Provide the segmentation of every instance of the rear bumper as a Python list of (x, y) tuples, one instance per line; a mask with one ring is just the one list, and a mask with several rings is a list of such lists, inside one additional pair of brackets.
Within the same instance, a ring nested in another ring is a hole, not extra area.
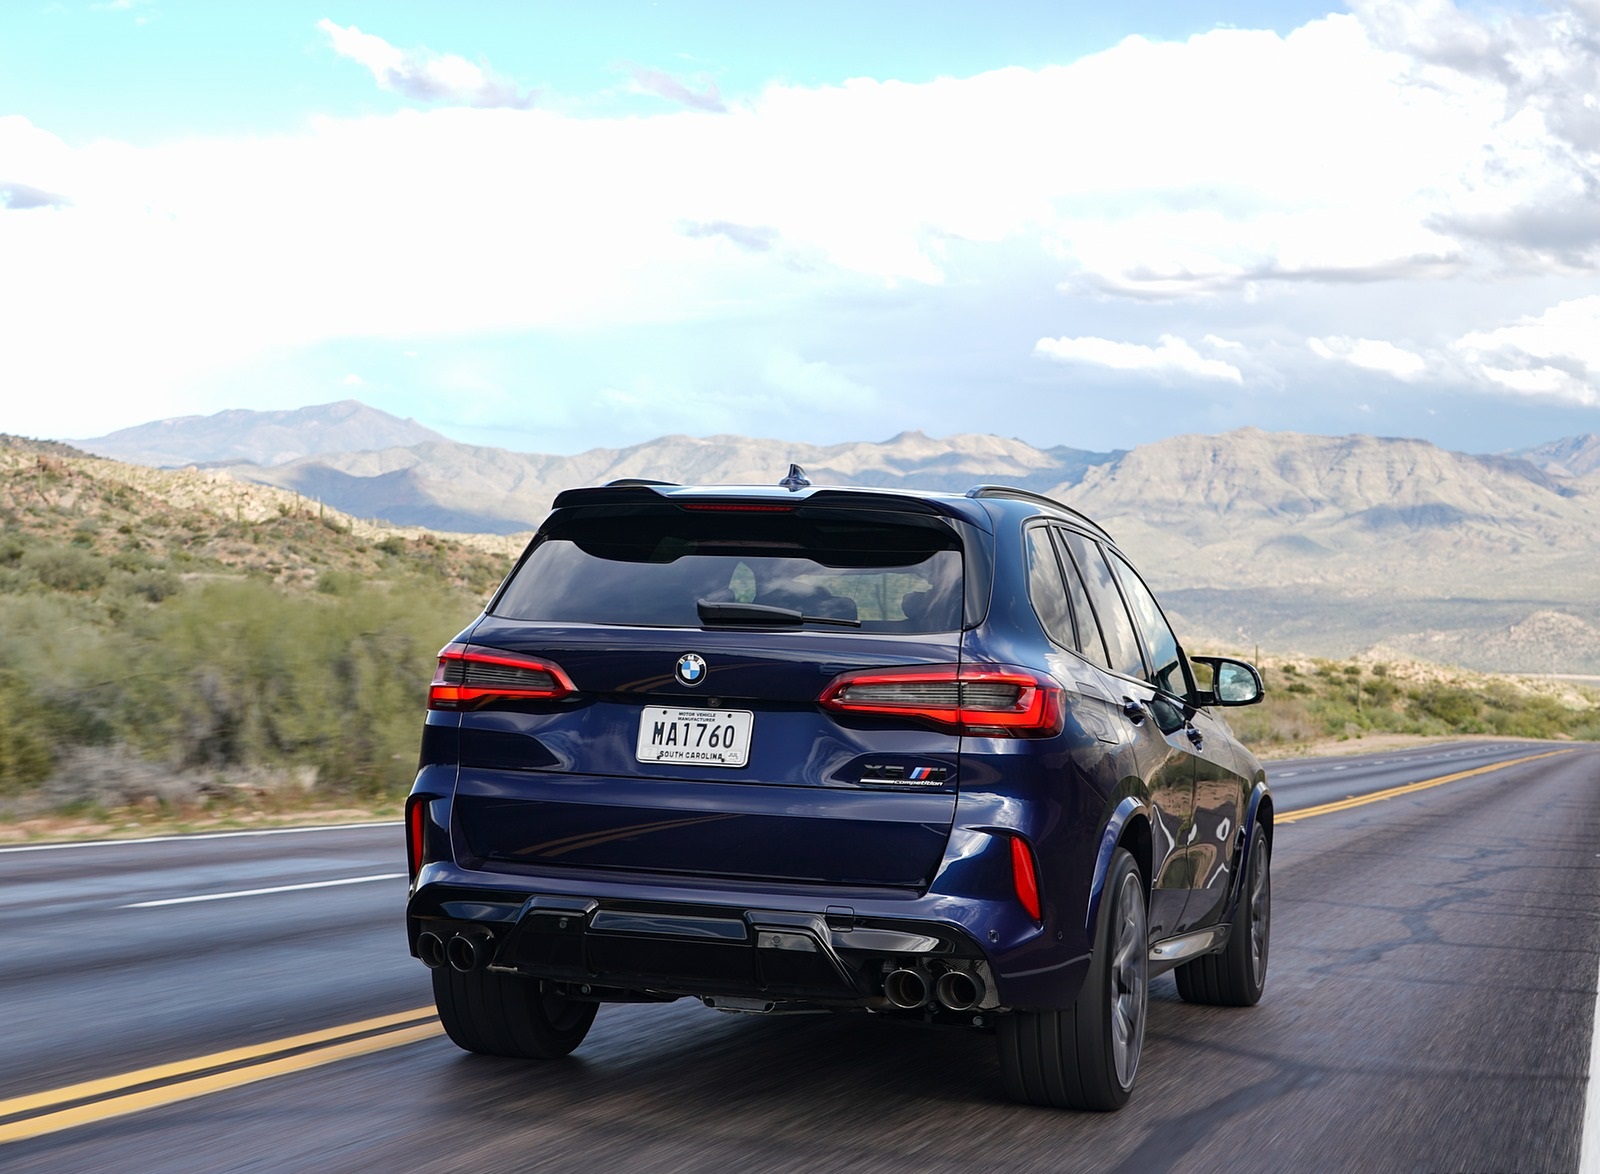
[[(1088, 963), (1005, 904), (933, 894), (896, 896), (731, 889), (675, 881), (667, 884), (585, 877), (517, 876), (468, 870), (437, 861), (422, 868), (407, 908), (411, 952), (434, 966), (465, 962), (555, 983), (576, 994), (601, 999), (700, 997), (739, 1009), (762, 1009), (782, 1003), (968, 1015), (1016, 1007), (1067, 1007), (1076, 999)], [(468, 949), (445, 949), (457, 939), (472, 943)]]

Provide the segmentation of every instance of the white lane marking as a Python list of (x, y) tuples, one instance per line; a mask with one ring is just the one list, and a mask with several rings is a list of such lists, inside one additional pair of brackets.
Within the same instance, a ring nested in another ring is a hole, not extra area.
[(1591, 1028), (1591, 1047), (1588, 1067), (1584, 1114), (1581, 1134), (1579, 1170), (1580, 1174), (1600, 1174), (1600, 976), (1597, 976), (1597, 997)]
[(120, 906), (125, 909), (159, 907), (280, 893), (316, 889), (406, 878), (403, 872), (371, 876), (305, 883), (248, 890), (147, 901)]
[(0, 854), (81, 848), (121, 846), (296, 834), (385, 827), (401, 827), (401, 821), (374, 821), (368, 822), (288, 828), (276, 828), (210, 833), (198, 833), (109, 840), (69, 841), (41, 844), (0, 847)]

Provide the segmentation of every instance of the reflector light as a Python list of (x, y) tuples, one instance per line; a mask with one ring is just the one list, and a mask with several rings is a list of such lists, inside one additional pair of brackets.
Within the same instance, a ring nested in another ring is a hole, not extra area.
[(408, 801), (406, 812), (407, 838), (407, 858), (409, 874), (412, 879), (416, 877), (424, 861), (424, 836), (425, 796), (412, 796)]
[(835, 678), (818, 698), (821, 705), (836, 712), (902, 716), (973, 736), (1034, 738), (1055, 736), (1064, 725), (1064, 694), (1060, 685), (1048, 676), (1008, 665), (950, 665), (850, 671)]
[(1042, 921), (1042, 917), (1036, 864), (1030, 847), (1024, 839), (1014, 836), (1011, 840), (1011, 850), (1014, 888), (1018, 901), (1036, 922)]
[(560, 699), (578, 690), (561, 668), (553, 663), (536, 657), (453, 642), (440, 651), (437, 670), (430, 687), (428, 709), (453, 711), (472, 709), (500, 701)]

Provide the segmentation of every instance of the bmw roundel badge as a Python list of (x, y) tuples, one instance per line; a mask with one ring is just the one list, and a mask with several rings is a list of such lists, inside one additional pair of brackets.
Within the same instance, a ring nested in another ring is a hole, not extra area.
[(697, 686), (703, 682), (707, 674), (707, 666), (705, 660), (696, 653), (686, 653), (679, 658), (676, 664), (676, 678), (682, 684), (688, 686)]

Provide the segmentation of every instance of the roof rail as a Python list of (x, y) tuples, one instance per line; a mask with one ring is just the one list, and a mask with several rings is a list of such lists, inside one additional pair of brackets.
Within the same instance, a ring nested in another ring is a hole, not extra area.
[(1014, 487), (995, 484), (980, 484), (972, 487), (965, 493), (966, 497), (974, 499), (989, 498), (1006, 498), (1030, 502), (1052, 508), (1071, 515), (1109, 541), (1116, 542), (1103, 526), (1079, 511), (1045, 495)]
[(640, 478), (622, 478), (606, 482), (603, 487), (609, 488), (614, 487), (662, 486), (671, 486), (679, 483), (652, 479)]

